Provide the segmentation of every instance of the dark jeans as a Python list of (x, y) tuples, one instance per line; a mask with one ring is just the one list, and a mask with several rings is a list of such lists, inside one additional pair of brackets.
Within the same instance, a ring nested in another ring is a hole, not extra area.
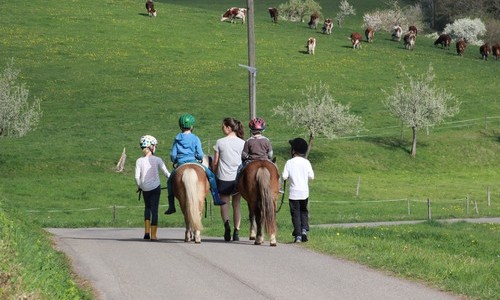
[(149, 220), (151, 221), (151, 225), (155, 225), (155, 227), (158, 223), (158, 210), (160, 198), (161, 191), (161, 187), (159, 185), (158, 187), (150, 191), (143, 191), (143, 195), (145, 207), (144, 212), (144, 218), (145, 220)]
[(309, 231), (309, 225), (308, 220), (309, 216), (308, 207), (308, 198), (303, 200), (293, 200), (289, 199), (290, 213), (291, 213), (292, 221), (294, 228), (292, 236), (301, 236), (303, 230)]

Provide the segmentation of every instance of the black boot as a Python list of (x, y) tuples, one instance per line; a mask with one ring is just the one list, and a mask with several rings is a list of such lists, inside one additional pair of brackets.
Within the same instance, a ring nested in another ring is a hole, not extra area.
[(229, 220), (226, 220), (224, 224), (225, 231), (224, 234), (224, 240), (226, 241), (230, 241), (231, 239), (231, 231), (229, 223)]
[(238, 230), (235, 228), (233, 232), (233, 241), (237, 241), (241, 240), (239, 238), (239, 230)]
[(175, 198), (169, 195), (168, 200), (169, 204), (169, 208), (166, 210), (164, 214), (168, 215), (172, 214), (176, 212), (175, 205)]

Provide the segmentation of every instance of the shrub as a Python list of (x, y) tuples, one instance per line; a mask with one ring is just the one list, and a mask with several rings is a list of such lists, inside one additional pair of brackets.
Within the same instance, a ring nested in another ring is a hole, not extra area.
[(466, 18), (455, 20), (452, 24), (447, 24), (444, 30), (447, 33), (451, 35), (453, 39), (465, 38), (468, 43), (475, 45), (480, 45), (484, 43), (479, 37), (484, 35), (486, 32), (486, 28), (483, 22), (478, 18), (474, 19)]
[(286, 20), (294, 22), (303, 22), (305, 17), (314, 13), (320, 14), (321, 7), (318, 3), (313, 0), (290, 0), (289, 2), (279, 5), (278, 9), (280, 12), (280, 18)]
[(17, 82), (20, 71), (15, 69), (13, 59), (0, 74), (0, 135), (11, 135), (15, 137), (22, 137), (35, 128), (41, 118), (40, 99), (35, 98), (33, 101), (29, 101), (29, 91), (24, 85)]
[(415, 26), (420, 30), (425, 27), (423, 20), (423, 16), (422, 9), (420, 5), (409, 6), (404, 8), (399, 7), (398, 3), (395, 1), (390, 9), (382, 10), (378, 10), (364, 14), (363, 19), (363, 24), (364, 28), (371, 27), (376, 31), (382, 30), (390, 32), (395, 25), (399, 25), (405, 30), (411, 25)]

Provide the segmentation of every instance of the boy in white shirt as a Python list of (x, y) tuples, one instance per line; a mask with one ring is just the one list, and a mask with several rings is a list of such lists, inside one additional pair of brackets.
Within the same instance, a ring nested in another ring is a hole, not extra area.
[(295, 238), (294, 242), (299, 243), (308, 241), (308, 236), (309, 226), (308, 219), (309, 215), (308, 208), (309, 188), (308, 181), (314, 179), (314, 173), (310, 162), (305, 158), (308, 148), (307, 142), (301, 138), (296, 138), (289, 141), (291, 148), (291, 156), (293, 157), (286, 162), (282, 175), (282, 179), (285, 180), (289, 179), (290, 183), (289, 196), (289, 203), (291, 216), (294, 229), (292, 234)]

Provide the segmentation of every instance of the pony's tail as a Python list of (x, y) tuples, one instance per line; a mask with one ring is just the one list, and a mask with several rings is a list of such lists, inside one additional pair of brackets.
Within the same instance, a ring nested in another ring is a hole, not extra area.
[(272, 192), (271, 187), (271, 175), (268, 169), (262, 167), (257, 170), (256, 176), (256, 180), (260, 186), (260, 206), (262, 218), (268, 234), (275, 233), (276, 231), (276, 217), (274, 209), (274, 204)]
[(197, 198), (198, 196), (198, 177), (196, 171), (192, 169), (186, 169), (183, 174), (182, 181), (186, 190), (186, 204), (187, 214), (191, 230), (202, 230), (203, 226), (201, 220), (198, 202)]

